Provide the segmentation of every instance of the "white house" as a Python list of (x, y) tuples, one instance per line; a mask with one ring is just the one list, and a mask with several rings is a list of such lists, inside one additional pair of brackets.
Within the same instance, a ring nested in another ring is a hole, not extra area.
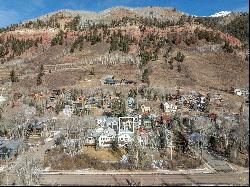
[(133, 140), (132, 134), (122, 133), (118, 135), (118, 138), (119, 146), (125, 146), (131, 143)]
[(97, 118), (96, 121), (98, 126), (100, 127), (104, 127), (106, 123), (106, 117), (105, 116), (101, 116)]
[(136, 129), (140, 127), (142, 122), (142, 116), (140, 115), (136, 116), (134, 118), (134, 128), (136, 128)]
[(70, 105), (65, 105), (65, 108), (63, 110), (63, 114), (67, 116), (67, 117), (71, 117), (73, 113), (73, 111)]
[(202, 96), (200, 98), (200, 102), (201, 104), (205, 104), (206, 100), (206, 97)]
[(7, 98), (1, 95), (0, 96), (0, 105), (6, 101), (7, 99)]
[(115, 130), (118, 130), (119, 122), (119, 118), (115, 117), (109, 117), (111, 118), (107, 118), (106, 126), (111, 128)]
[(116, 135), (116, 134), (115, 130), (109, 127), (105, 129), (104, 129), (101, 134), (100, 134), (98, 138), (98, 142), (100, 147), (109, 147), (111, 146), (114, 139)]
[(150, 112), (150, 107), (146, 107), (145, 105), (141, 105), (141, 109), (143, 113)]
[(167, 102), (166, 102), (162, 105), (164, 105), (164, 111), (168, 113), (175, 113), (177, 110), (177, 106), (169, 103)]
[(119, 120), (119, 118), (115, 117), (111, 117), (101, 116), (96, 119), (97, 120), (97, 124), (98, 126), (103, 128), (108, 127), (112, 128), (113, 129), (118, 130)]
[(127, 102), (129, 108), (133, 108), (135, 103), (135, 99), (131, 97), (128, 97)]
[(235, 88), (234, 93), (239, 96), (243, 95), (242, 91), (240, 90), (242, 89), (236, 89)]

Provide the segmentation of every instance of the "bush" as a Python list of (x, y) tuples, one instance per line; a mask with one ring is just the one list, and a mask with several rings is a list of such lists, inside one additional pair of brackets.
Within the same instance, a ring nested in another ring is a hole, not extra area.
[(233, 47), (228, 43), (230, 42), (225, 42), (224, 46), (222, 48), (226, 51), (224, 52), (231, 53), (233, 52)]
[(63, 37), (64, 33), (61, 29), (60, 31), (51, 41), (51, 46), (58, 45), (62, 45), (63, 43)]
[(175, 56), (175, 60), (179, 62), (183, 62), (185, 58), (185, 55), (180, 52), (178, 52), (176, 58)]

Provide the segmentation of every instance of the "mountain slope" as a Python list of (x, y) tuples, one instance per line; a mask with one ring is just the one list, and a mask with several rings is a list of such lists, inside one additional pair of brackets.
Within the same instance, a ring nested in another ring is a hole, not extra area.
[[(111, 74), (120, 79), (130, 79), (143, 84), (148, 83), (152, 86), (165, 87), (173, 87), (178, 86), (203, 89), (213, 88), (226, 90), (231, 86), (244, 86), (248, 84), (248, 46), (242, 44), (247, 36), (249, 26), (246, 22), (248, 14), (229, 14), (223, 17), (192, 17), (171, 8), (150, 7), (138, 8), (115, 7), (98, 13), (82, 11), (62, 10), (26, 22), (22, 24), (12, 26), (1, 30), (0, 37), (0, 59), (2, 63), (0, 67), (2, 74), (0, 78), (3, 82), (8, 81), (10, 71), (14, 68), (21, 80), (14, 85), (25, 88), (31, 88), (35, 86), (39, 67), (43, 65), (46, 72), (42, 82), (42, 86), (52, 88), (75, 86), (87, 87), (91, 88), (100, 86), (100, 79), (107, 74)], [(183, 53), (184, 60), (179, 59)], [(145, 79), (144, 72), (148, 72)]]

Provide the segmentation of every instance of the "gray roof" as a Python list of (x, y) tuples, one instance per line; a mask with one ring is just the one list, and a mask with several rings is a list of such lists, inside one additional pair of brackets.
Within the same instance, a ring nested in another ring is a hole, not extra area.
[(112, 79), (105, 79), (104, 82), (106, 84), (115, 84), (119, 82), (119, 81)]
[(107, 75), (103, 77), (103, 80), (108, 79), (113, 79), (115, 77), (112, 75)]
[(104, 131), (99, 135), (110, 136), (115, 136), (116, 135), (116, 131), (113, 129), (109, 127), (105, 128)]
[(96, 128), (94, 129), (88, 129), (87, 132), (87, 137), (94, 137), (95, 138), (99, 136), (102, 132), (99, 132), (98, 134), (97, 129), (98, 129), (100, 128)]
[(13, 155), (23, 143), (23, 140), (21, 139), (10, 140), (6, 139), (8, 140), (4, 139), (0, 139), (0, 154), (4, 153), (3, 152), (3, 149), (2, 148), (4, 147), (8, 149), (9, 152), (10, 150), (10, 155)]
[(100, 120), (104, 121), (105, 119), (106, 122), (119, 121), (119, 118), (117, 117), (110, 117), (104, 116), (100, 116), (96, 118), (96, 120)]
[(201, 141), (199, 142), (203, 141), (203, 136), (201, 134), (197, 133), (194, 133), (189, 136), (189, 141), (194, 142), (196, 142)]

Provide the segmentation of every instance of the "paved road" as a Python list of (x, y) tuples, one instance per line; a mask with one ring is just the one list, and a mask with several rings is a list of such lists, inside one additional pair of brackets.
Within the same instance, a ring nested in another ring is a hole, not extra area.
[(203, 159), (206, 160), (209, 165), (217, 171), (219, 172), (222, 171), (227, 172), (234, 171), (234, 167), (233, 169), (228, 163), (228, 162), (225, 161), (216, 157), (210, 153), (206, 150), (204, 150), (202, 154)]
[[(215, 171), (220, 172), (231, 172), (235, 171), (235, 168), (232, 168), (230, 164), (226, 161), (222, 159), (217, 156), (216, 156), (211, 153), (206, 149), (203, 149), (202, 154), (202, 160), (208, 165)], [(194, 147), (190, 147), (190, 149), (197, 155), (195, 156), (200, 156), (200, 152)]]
[(42, 175), (41, 180), (41, 185), (83, 185), (87, 186), (92, 185), (107, 185), (111, 186), (116, 185), (127, 185), (131, 184), (138, 185), (245, 185), (249, 184), (249, 177), (248, 173), (216, 173), (212, 174), (205, 174), (183, 175), (144, 175), (139, 174), (137, 175), (118, 175), (120, 174), (112, 175), (105, 174), (86, 175), (88, 174), (80, 175), (74, 174), (68, 175), (70, 174), (56, 175), (50, 174)]

